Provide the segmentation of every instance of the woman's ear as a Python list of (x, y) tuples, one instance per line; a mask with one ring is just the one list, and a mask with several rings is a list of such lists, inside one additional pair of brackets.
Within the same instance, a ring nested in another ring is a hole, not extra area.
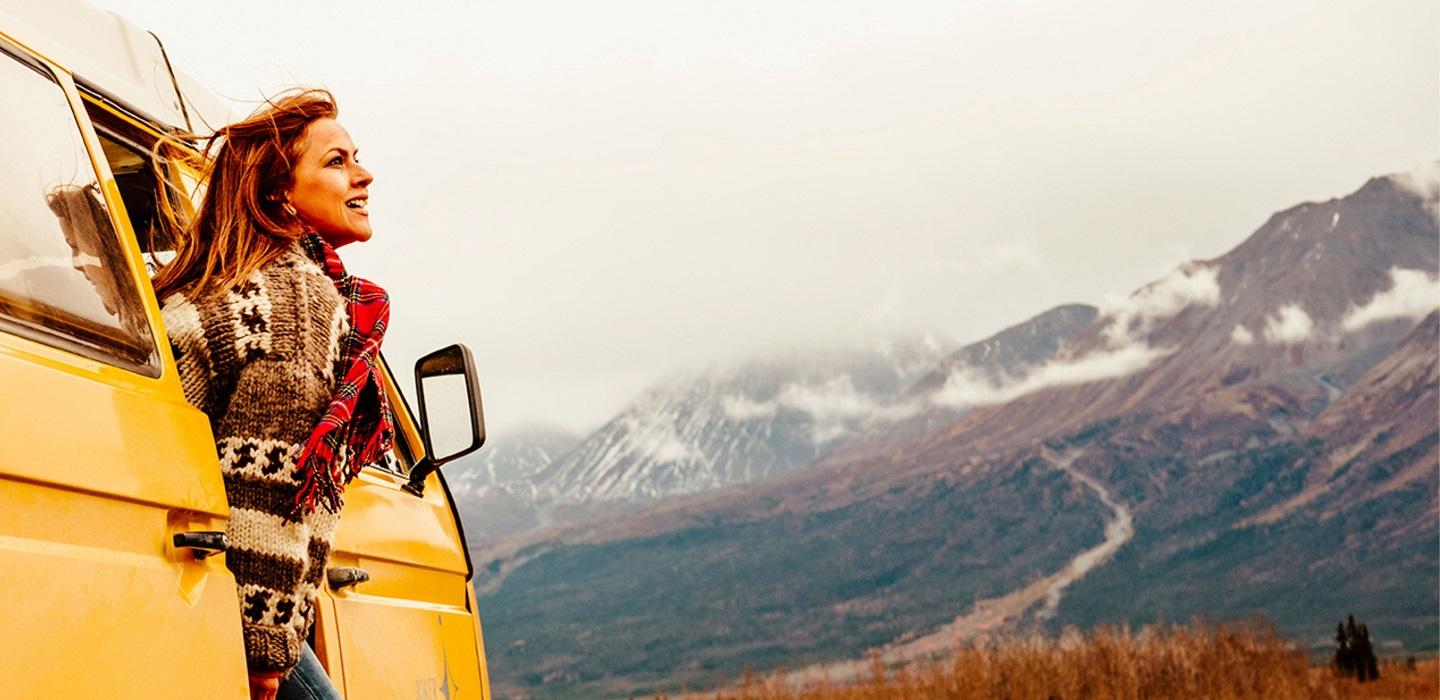
[(289, 191), (282, 193), (274, 193), (267, 195), (266, 199), (273, 202), (277, 202), (281, 204), (283, 210), (292, 218), (298, 218), (298, 212), (289, 200)]

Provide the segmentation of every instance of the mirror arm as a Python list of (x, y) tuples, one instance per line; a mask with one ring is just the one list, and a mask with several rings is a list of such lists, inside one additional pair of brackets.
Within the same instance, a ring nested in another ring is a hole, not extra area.
[(423, 498), (425, 490), (425, 480), (432, 473), (438, 469), (438, 465), (433, 462), (427, 454), (410, 469), (408, 481), (401, 488), (417, 497)]

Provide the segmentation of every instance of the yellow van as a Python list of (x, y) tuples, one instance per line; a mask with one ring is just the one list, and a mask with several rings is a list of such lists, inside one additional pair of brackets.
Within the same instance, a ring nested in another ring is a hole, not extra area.
[[(249, 698), (235, 580), (224, 565), (227, 506), (209, 420), (185, 401), (148, 273), (165, 258), (164, 241), (152, 240), (156, 190), (150, 146), (165, 132), (205, 130), (230, 118), (223, 105), (188, 76), (172, 70), (160, 40), (109, 13), (74, 0), (0, 4), (0, 598), (0, 696), (8, 698)], [(459, 519), (438, 466), (483, 444), (485, 428), (469, 352), (457, 344), (422, 358), (415, 367), (420, 422), (389, 377), (400, 432), (388, 464), (366, 469), (350, 486), (311, 643), (346, 698), (488, 698), (488, 681), (470, 564)], [(426, 405), (435, 416), (446, 410), (470, 411), (466, 421), (430, 421)], [(182, 185), (186, 174), (175, 164), (160, 164)]]

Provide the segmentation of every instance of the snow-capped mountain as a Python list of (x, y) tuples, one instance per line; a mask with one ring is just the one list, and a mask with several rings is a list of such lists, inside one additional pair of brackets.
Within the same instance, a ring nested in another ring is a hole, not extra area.
[(1097, 309), (1082, 304), (1055, 308), (980, 341), (952, 351), (948, 343), (929, 338), (894, 341), (866, 349), (802, 353), (754, 359), (744, 363), (674, 377), (655, 386), (585, 440), (540, 442), (537, 437), (508, 444), (509, 452), (493, 454), (488, 462), (468, 466), (462, 476), (451, 479), (474, 542), (484, 543), (551, 524), (575, 523), (603, 513), (636, 508), (663, 498), (767, 480), (806, 465), (840, 447), (854, 452), (858, 443), (876, 449), (924, 434), (961, 416), (969, 407), (944, 403), (945, 378), (959, 372), (1000, 382), (1028, 371), (1051, 358), (1069, 337), (1095, 319)]
[(533, 481), (540, 494), (562, 501), (646, 501), (770, 478), (810, 462), (868, 426), (902, 416), (911, 409), (896, 400), (950, 348), (933, 337), (889, 342), (877, 347), (857, 350), (790, 354), (678, 377), (655, 386)]
[(561, 458), (580, 442), (582, 438), (560, 427), (533, 425), (510, 431), (490, 431), (484, 448), (443, 468), (447, 482), (455, 495), (478, 493), (487, 487), (524, 485)]
[(543, 515), (537, 508), (533, 478), (566, 454), (580, 441), (579, 437), (562, 428), (551, 426), (531, 426), (511, 431), (491, 431), (483, 449), (442, 469), (466, 528), (466, 535), (474, 541), (485, 541), (517, 532), (531, 530), (544, 524)]

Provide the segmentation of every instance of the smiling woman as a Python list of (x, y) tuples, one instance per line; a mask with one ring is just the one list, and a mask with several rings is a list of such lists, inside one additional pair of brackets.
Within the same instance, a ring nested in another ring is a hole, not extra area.
[(278, 97), (248, 119), (219, 129), (209, 142), (213, 158), (198, 164), (205, 189), (194, 218), (181, 219), (177, 200), (162, 207), (177, 257), (161, 270), (155, 281), (187, 399), (211, 418), (231, 509), (227, 562), (238, 584), (252, 698), (340, 698), (308, 643), (346, 485), (366, 466), (377, 462), (392, 447), (393, 423), (379, 362), (379, 349), (388, 320), (388, 295), (378, 286), (346, 273), (334, 249), (372, 236), (366, 207), (372, 175), (355, 159), (356, 148), (338, 121), (334, 98), (324, 90), (306, 90)]
[(320, 118), (308, 127), (302, 140), (303, 149), (295, 168), (295, 184), (289, 189), (288, 200), (299, 217), (337, 247), (353, 242), (368, 241), (372, 233), (368, 210), (368, 187), (374, 177), (359, 163), (358, 154), (347, 131), (334, 118)]

